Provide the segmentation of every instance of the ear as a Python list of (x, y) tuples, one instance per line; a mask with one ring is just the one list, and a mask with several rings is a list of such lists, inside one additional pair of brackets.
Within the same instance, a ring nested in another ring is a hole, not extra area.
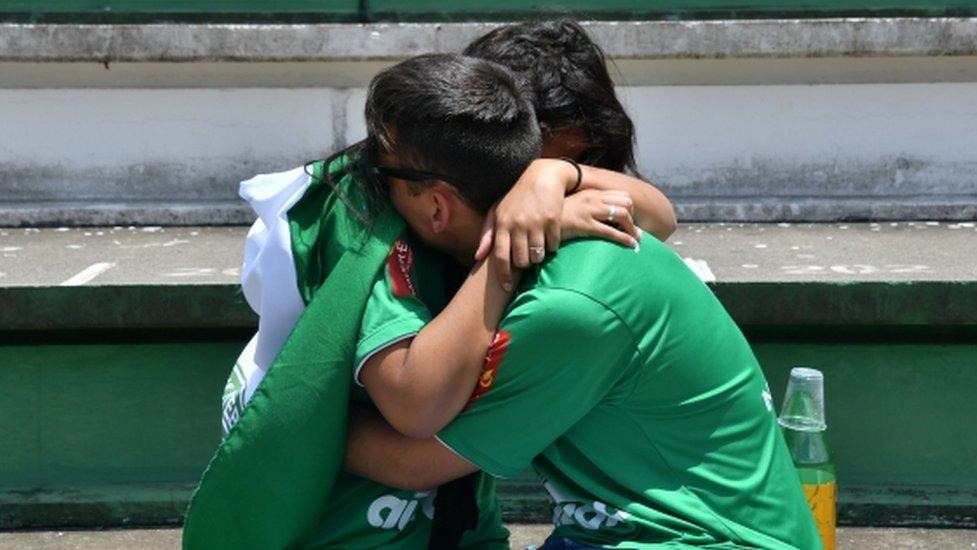
[(436, 185), (430, 190), (432, 199), (434, 206), (434, 210), (431, 216), (432, 231), (436, 234), (442, 233), (448, 230), (451, 224), (453, 217), (456, 213), (457, 201), (457, 197), (447, 187), (440, 185)]

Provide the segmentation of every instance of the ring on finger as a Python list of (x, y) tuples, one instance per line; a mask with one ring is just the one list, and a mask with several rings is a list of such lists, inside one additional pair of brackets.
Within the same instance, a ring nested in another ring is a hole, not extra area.
[(608, 220), (609, 223), (614, 223), (617, 212), (617, 205), (609, 205)]

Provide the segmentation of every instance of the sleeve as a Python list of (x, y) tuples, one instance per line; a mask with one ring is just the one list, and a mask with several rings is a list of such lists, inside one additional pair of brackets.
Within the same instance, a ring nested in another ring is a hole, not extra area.
[[(424, 273), (426, 279), (439, 278), (429, 269), (414, 270), (415, 254), (405, 238), (401, 238), (394, 245), (383, 268), (378, 273), (365, 309), (356, 346), (354, 380), (360, 386), (359, 374), (362, 367), (371, 356), (393, 344), (416, 335), (432, 318), (431, 311), (419, 295), (415, 271)], [(440, 284), (440, 280), (424, 280), (425, 285), (432, 286)]]
[(502, 322), (487, 356), (480, 380), (466, 409), (436, 436), (442, 443), (483, 470), (499, 477), (511, 477), (524, 470), (534, 458), (604, 399), (631, 364), (636, 349), (629, 329), (613, 311), (589, 297), (574, 291), (558, 289), (535, 289), (519, 296)]

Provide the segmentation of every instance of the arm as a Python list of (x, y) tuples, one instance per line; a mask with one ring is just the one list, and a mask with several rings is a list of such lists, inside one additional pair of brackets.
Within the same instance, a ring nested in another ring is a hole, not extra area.
[[(630, 332), (617, 315), (599, 303), (576, 292), (558, 289), (532, 289), (519, 295), (498, 330), (499, 337), (493, 342), (482, 383), (464, 411), (437, 434), (437, 438), (414, 439), (397, 433), (374, 414), (352, 411), (346, 453), (346, 468), (353, 473), (392, 486), (414, 490), (425, 489), (480, 469), (497, 476), (511, 477), (524, 470), (535, 457), (600, 403), (621, 376), (625, 376), (635, 350)], [(630, 252), (621, 251), (622, 258), (634, 257)]]
[(422, 439), (410, 438), (396, 431), (374, 412), (363, 409), (352, 409), (350, 413), (349, 431), (345, 454), (344, 465), (349, 472), (398, 489), (418, 491), (429, 489), (476, 471), (477, 467), (450, 450), (433, 437)]
[(384, 417), (397, 431), (415, 437), (429, 437), (444, 426), (461, 411), (473, 391), (497, 326), (513, 293), (502, 288), (488, 262), (481, 262), (471, 273), (446, 308), (412, 339), (396, 343), (371, 356), (360, 372), (360, 379)]
[(581, 166), (582, 174), (581, 189), (592, 189), (604, 191), (623, 191), (628, 193), (634, 202), (634, 220), (637, 225), (660, 240), (665, 241), (676, 230), (677, 222), (673, 206), (664, 194), (652, 184), (622, 173), (589, 166)]
[[(522, 268), (542, 261), (546, 255), (531, 254), (531, 250), (544, 248), (552, 253), (559, 247), (562, 231), (570, 230), (576, 236), (589, 235), (622, 242), (634, 232), (619, 234), (600, 230), (591, 222), (596, 221), (609, 227), (606, 209), (601, 209), (600, 217), (587, 220), (585, 224), (567, 225), (563, 214), (565, 194), (576, 184), (577, 172), (571, 163), (558, 159), (536, 159), (526, 170), (510, 191), (499, 203), (493, 215), (489, 215), (476, 256), (477, 261), (486, 258), (492, 252), (492, 260), (503, 282), (508, 280), (512, 265)], [(616, 194), (624, 195), (618, 199), (638, 226), (661, 240), (667, 239), (676, 228), (676, 219), (673, 207), (666, 197), (654, 186), (639, 179), (618, 172), (582, 165), (580, 190), (601, 193), (606, 197)], [(614, 220), (620, 230), (628, 230), (632, 221)], [(570, 219), (579, 218), (575, 213)]]

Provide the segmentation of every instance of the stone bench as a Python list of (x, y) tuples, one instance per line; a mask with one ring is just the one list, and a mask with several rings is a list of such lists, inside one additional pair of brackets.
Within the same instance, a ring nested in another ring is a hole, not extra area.
[[(637, 127), (638, 168), (672, 197), (683, 220), (716, 221), (820, 221), (932, 219), (969, 221), (977, 218), (977, 151), (972, 130), (977, 124), (971, 101), (977, 93), (977, 18), (870, 18), (679, 21), (587, 22), (586, 27), (614, 62), (611, 71)], [(6, 130), (0, 137), (0, 226), (151, 224), (178, 225), (247, 224), (252, 215), (236, 196), (237, 182), (259, 172), (280, 170), (323, 155), (362, 137), (364, 88), (376, 71), (407, 56), (429, 52), (456, 52), (495, 23), (377, 23), (369, 24), (216, 24), (76, 25), (0, 24), (0, 116)]]
[[(108, 227), (90, 228), (0, 229), (0, 401), (6, 405), (0, 419), (5, 452), (0, 454), (0, 528), (175, 523), (219, 438), (219, 396), (232, 362), (256, 323), (236, 286), (245, 227)], [(977, 315), (977, 227), (972, 223), (902, 222), (870, 224), (691, 224), (682, 226), (669, 243), (712, 288), (748, 336), (765, 370), (778, 406), (790, 367), (803, 364), (825, 371), (829, 433), (839, 474), (841, 523), (860, 525), (974, 525), (973, 508), (977, 503), (977, 443), (961, 431), (972, 418), (972, 389), (977, 381)], [(508, 521), (548, 521), (546, 496), (529, 474), (501, 483)]]

